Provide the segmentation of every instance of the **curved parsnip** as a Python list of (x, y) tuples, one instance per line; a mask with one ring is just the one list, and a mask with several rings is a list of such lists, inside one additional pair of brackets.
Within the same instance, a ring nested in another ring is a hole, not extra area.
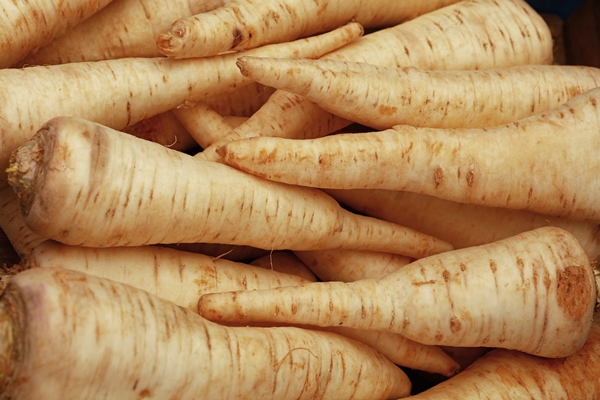
[(364, 398), (383, 399), (407, 396), (410, 392), (410, 382), (401, 369), (367, 346), (335, 334), (290, 327), (280, 328), (227, 327), (209, 322), (193, 312), (130, 286), (78, 272), (56, 268), (36, 268), (14, 275), (0, 300), (0, 370), (3, 378), (0, 387), (3, 397), (15, 399), (59, 399), (63, 400), (148, 398), (185, 400), (202, 398), (239, 399), (251, 394), (259, 399), (281, 399), (285, 398), (314, 399)]
[(325, 191), (341, 203), (363, 214), (413, 228), (451, 243), (456, 249), (488, 243), (543, 226), (555, 226), (568, 231), (575, 236), (592, 261), (600, 256), (600, 224), (592, 222), (545, 215), (528, 211), (461, 203), (412, 192), (375, 189), (353, 190), (332, 190)]
[(49, 240), (35, 247), (19, 265), (19, 269), (29, 269), (39, 267), (53, 267), (73, 270), (127, 284), (138, 288), (183, 307), (196, 311), (200, 294), (225, 291), (261, 289), (302, 284), (310, 281), (297, 276), (223, 259), (217, 259), (201, 254), (191, 253), (163, 247), (155, 246), (96, 248), (66, 245)]
[(581, 66), (547, 65), (524, 65), (486, 70), (462, 70), (458, 71), (426, 70), (414, 67), (393, 68), (340, 60), (278, 59), (242, 56), (236, 62), (243, 75), (263, 84), (295, 93), (306, 98), (332, 114), (375, 129), (382, 130), (401, 124), (440, 128), (480, 128), (509, 123), (557, 107), (576, 95), (600, 86), (600, 68)]
[[(169, 110), (180, 105), (236, 89), (253, 81), (242, 76), (235, 64), (238, 55), (231, 54), (192, 60), (169, 60), (165, 58), (135, 58), (32, 67), (19, 69), (13, 68), (0, 70), (0, 178), (0, 184), (5, 183), (5, 170), (11, 152), (30, 138), (46, 121), (57, 116), (71, 116), (91, 120), (118, 130), (146, 118)], [(263, 54), (300, 57), (316, 57), (331, 51), (362, 35), (363, 29), (359, 24), (351, 23), (334, 31), (294, 42), (265, 46), (251, 51), (258, 55)]]
[(354, 20), (367, 28), (391, 26), (458, 1), (459, 0), (423, 0), (417, 1), (371, 0), (367, 2), (356, 0), (317, 0), (313, 1), (291, 0), (241, 0), (230, 2), (213, 10), (178, 19), (167, 29), (158, 36), (156, 43), (158, 50), (164, 55), (175, 58), (206, 57), (229, 51), (239, 51), (258, 47), (265, 44), (289, 41), (330, 30)]
[(249, 292), (226, 292), (203, 295), (199, 303), (199, 313), (208, 319), (220, 321), (263, 321), (328, 326), (344, 326), (349, 328), (395, 332), (420, 343), (462, 347), (494, 347), (514, 349), (545, 357), (566, 357), (581, 348), (588, 336), (596, 303), (596, 285), (593, 271), (586, 254), (572, 235), (558, 228), (544, 227), (489, 244), (451, 251), (418, 260), (383, 278), (349, 282), (320, 282), (291, 287)]
[(419, 257), (451, 249), (449, 245), (432, 237), (398, 225), (346, 211), (331, 197), (318, 190), (282, 184), (261, 179), (222, 164), (197, 159), (191, 156), (82, 119), (58, 117), (49, 121), (35, 136), (13, 154), (9, 176), (10, 183), (18, 194), (26, 224), (37, 233), (63, 243), (93, 247), (132, 246), (147, 244), (199, 242), (244, 245), (270, 250), (287, 249), (292, 250), (352, 248), (405, 254), (412, 257)]
[[(456, 3), (425, 14), (404, 23), (368, 34), (349, 44), (325, 55), (324, 59), (353, 61), (391, 67), (413, 66), (424, 69), (433, 70), (488, 69), (528, 64), (551, 64), (553, 55), (551, 33), (545, 21), (524, 0), (470, 0)], [(220, 160), (215, 151), (218, 145), (242, 138), (261, 136), (296, 138), (312, 138), (325, 136), (350, 124), (348, 120), (332, 115), (302, 96), (278, 89), (269, 99), (247, 122), (234, 129), (221, 141), (202, 152), (203, 159)]]
[(0, 7), (0, 69), (12, 67), (25, 57), (93, 15), (109, 4), (112, 0), (29, 0), (27, 1), (3, 1)]
[(247, 172), (276, 181), (306, 186), (336, 189), (385, 189), (415, 192), (463, 203), (528, 210), (542, 214), (579, 219), (600, 223), (600, 202), (596, 199), (600, 189), (598, 174), (600, 162), (596, 152), (600, 147), (598, 124), (600, 117), (600, 87), (571, 98), (567, 103), (546, 112), (504, 125), (481, 129), (460, 128), (450, 129), (422, 128), (400, 125), (388, 130), (361, 134), (343, 134), (302, 141), (288, 139), (260, 137), (228, 143), (217, 150), (224, 162)]
[(495, 349), (474, 362), (471, 366), (455, 376), (411, 398), (415, 400), (465, 400), (469, 399), (486, 400), (506, 400), (530, 398), (535, 399), (597, 399), (600, 395), (600, 380), (598, 380), (598, 370), (600, 366), (600, 329), (597, 323), (594, 323), (588, 339), (582, 348), (574, 354), (563, 359), (547, 359), (505, 349)]

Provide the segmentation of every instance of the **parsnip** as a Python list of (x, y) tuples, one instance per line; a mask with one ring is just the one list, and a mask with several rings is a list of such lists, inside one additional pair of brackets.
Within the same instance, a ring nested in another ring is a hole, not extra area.
[(502, 349), (494, 349), (476, 361), (468, 368), (457, 375), (411, 398), (415, 400), (507, 400), (528, 398), (539, 399), (596, 399), (600, 394), (600, 382), (597, 377), (597, 372), (600, 365), (600, 328), (594, 323), (587, 341), (579, 351), (565, 359), (548, 359), (537, 357), (514, 351)]
[(9, 176), (10, 184), (18, 194), (26, 224), (36, 233), (63, 243), (93, 247), (134, 246), (146, 244), (199, 242), (244, 245), (271, 250), (285, 249), (294, 250), (352, 248), (405, 254), (411, 257), (419, 257), (451, 249), (447, 243), (395, 224), (355, 214), (345, 210), (333, 199), (321, 191), (271, 182), (241, 172), (222, 164), (197, 159), (188, 155), (82, 119), (58, 116), (45, 124), (35, 137), (13, 153)]
[(48, 65), (133, 57), (158, 57), (162, 54), (156, 49), (156, 37), (164, 30), (168, 28), (173, 21), (199, 13), (209, 11), (225, 4), (226, 0), (178, 0), (166, 2), (159, 0), (116, 0), (94, 15), (66, 32), (41, 48), (35, 53), (24, 59), (20, 64), (31, 65)]
[(206, 57), (229, 51), (238, 51), (258, 47), (265, 44), (289, 41), (334, 29), (351, 21), (355, 21), (368, 28), (391, 26), (458, 1), (459, 0), (425, 0), (417, 1), (373, 0), (366, 2), (355, 0), (317, 0), (308, 2), (299, 0), (240, 0), (230, 2), (213, 10), (178, 19), (167, 29), (158, 36), (156, 44), (159, 51), (165, 55), (175, 58)]
[(600, 88), (595, 88), (572, 98), (564, 104), (546, 112), (504, 125), (479, 129), (457, 128), (453, 129), (417, 128), (406, 125), (400, 125), (388, 130), (361, 134), (342, 134), (316, 139), (300, 141), (288, 139), (260, 137), (228, 143), (217, 150), (227, 164), (268, 179), (291, 184), (334, 189), (382, 189), (411, 191), (463, 203), (534, 211), (541, 214), (585, 220), (600, 224), (600, 204), (595, 197), (600, 190), (600, 181), (597, 172), (600, 168), (600, 161), (594, 150), (599, 149), (598, 121), (600, 117)]
[(387, 129), (399, 124), (440, 128), (480, 128), (509, 123), (557, 107), (576, 95), (600, 86), (600, 68), (584, 66), (544, 65), (524, 65), (486, 70), (435, 71), (411, 67), (394, 68), (341, 60), (278, 59), (242, 56), (236, 62), (242, 74), (260, 83), (301, 95), (336, 116), (380, 130)]
[[(235, 64), (236, 54), (193, 60), (168, 60), (164, 58), (131, 58), (92, 62), (72, 63), (60, 65), (0, 70), (0, 99), (3, 105), (0, 114), (0, 183), (4, 183), (8, 158), (11, 152), (30, 138), (48, 120), (54, 117), (66, 115), (92, 120), (119, 130), (143, 119), (169, 110), (182, 104), (232, 90), (252, 81), (242, 76)], [(360, 25), (353, 23), (322, 35), (289, 43), (261, 47), (251, 51), (260, 54), (278, 53), (282, 56), (313, 57), (324, 54), (362, 35), (363, 30)]]
[(348, 283), (338, 282), (320, 282), (262, 291), (214, 293), (200, 296), (199, 313), (209, 319), (219, 321), (262, 321), (307, 324), (319, 326), (344, 326), (349, 328), (395, 332), (418, 342), (445, 346), (472, 347), (484, 346), (513, 349), (545, 357), (566, 357), (581, 349), (588, 336), (596, 303), (596, 287), (594, 273), (586, 254), (572, 235), (558, 228), (546, 226), (489, 244), (446, 252), (418, 260), (383, 278), (362, 280)]
[(288, 274), (223, 259), (216, 259), (205, 255), (156, 246), (97, 248), (65, 245), (48, 239), (34, 248), (21, 262), (17, 270), (22, 270), (40, 267), (52, 267), (73, 270), (127, 284), (146, 291), (156, 296), (197, 312), (198, 297), (204, 293), (237, 290), (248, 290), (301, 284), (310, 281), (295, 275)]
[(25, 57), (96, 13), (109, 4), (112, 0), (29, 0), (27, 1), (3, 1), (0, 5), (0, 68), (12, 67)]
[(349, 282), (364, 279), (375, 279), (380, 278), (395, 272), (412, 261), (410, 257), (395, 254), (353, 250), (317, 250), (313, 251), (298, 251), (294, 252), (298, 258), (304, 262), (322, 281), (338, 281)]
[[(415, 66), (423, 69), (436, 70), (487, 69), (529, 64), (552, 64), (552, 35), (545, 21), (524, 0), (470, 0), (460, 2), (425, 14), (404, 23), (369, 34), (322, 57), (326, 59), (362, 62), (383, 66), (396, 67)], [(321, 137), (348, 126), (352, 122), (332, 115), (302, 96), (285, 91), (276, 91), (259, 111), (246, 122), (235, 129), (221, 142), (204, 151), (202, 158), (219, 161), (215, 150), (220, 144), (246, 137), (263, 136), (294, 138), (310, 138)]]
[(34, 268), (14, 276), (0, 299), (0, 370), (4, 373), (0, 389), (4, 398), (80, 400), (86, 398), (126, 399), (130, 398), (185, 399), (209, 398), (232, 399), (246, 397), (249, 393), (259, 399), (281, 399), (285, 398), (314, 399), (365, 398), (382, 399), (403, 397), (409, 395), (411, 385), (403, 371), (366, 345), (329, 332), (321, 332), (291, 327), (269, 328), (225, 327), (205, 320), (195, 313), (133, 287), (79, 272), (54, 268)]
[(600, 226), (596, 223), (568, 218), (550, 216), (523, 210), (514, 210), (501, 207), (491, 207), (461, 203), (421, 194), (404, 191), (396, 191), (376, 189), (354, 190), (332, 190), (325, 191), (339, 202), (360, 213), (410, 227), (452, 243), (455, 248), (463, 248), (488, 243), (543, 226), (555, 226), (568, 231), (576, 237), (590, 259), (594, 260), (600, 256)]

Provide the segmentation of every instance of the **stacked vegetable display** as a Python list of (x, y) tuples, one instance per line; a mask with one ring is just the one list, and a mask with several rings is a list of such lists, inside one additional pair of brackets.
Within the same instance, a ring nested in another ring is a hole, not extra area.
[[(284, 399), (505, 398), (593, 399), (600, 396), (598, 344), (596, 266), (600, 253), (600, 182), (595, 151), (600, 148), (600, 69), (552, 65), (552, 37), (544, 20), (523, 0), (329, 1), (256, 0), (179, 2), (113, 0), (110, 4), (75, 0), (57, 3), (41, 24), (35, 4), (6, 5), (0, 43), (5, 43), (0, 72), (0, 147), (1, 181), (0, 224), (22, 261), (5, 268), (7, 284), (0, 298), (0, 399), (160, 399), (237, 398)], [(439, 383), (416, 395), (413, 370), (436, 376)], [(460, 356), (474, 350), (478, 355), (468, 362)], [(31, 35), (20, 35), (25, 20)]]

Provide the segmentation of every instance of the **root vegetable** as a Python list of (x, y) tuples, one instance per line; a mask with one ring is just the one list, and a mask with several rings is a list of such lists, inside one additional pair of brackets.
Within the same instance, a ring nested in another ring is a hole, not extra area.
[(195, 103), (193, 107), (173, 109), (172, 112), (175, 116), (191, 135), (200, 147), (205, 148), (216, 141), (220, 140), (234, 128), (229, 124), (225, 118), (217, 112), (208, 104), (200, 101)]
[(456, 248), (463, 248), (488, 243), (543, 226), (555, 226), (568, 231), (576, 237), (591, 261), (600, 257), (600, 225), (592, 222), (550, 216), (523, 210), (513, 210), (501, 207), (491, 207), (460, 203), (431, 196), (403, 191), (396, 191), (373, 189), (363, 190), (327, 190), (325, 191), (341, 203), (361, 213), (412, 228), (439, 238), (452, 244)]
[(8, 178), (19, 197), (26, 224), (35, 232), (62, 243), (92, 247), (133, 246), (146, 244), (200, 242), (244, 245), (271, 250), (306, 250), (338, 248), (352, 248), (405, 254), (411, 257), (420, 257), (451, 249), (446, 243), (395, 224), (355, 214), (341, 208), (337, 202), (321, 191), (271, 182), (243, 173), (225, 165), (202, 160), (97, 124), (77, 118), (58, 117), (49, 121), (33, 138), (14, 153)]
[(278, 138), (259, 137), (228, 143), (217, 150), (223, 161), (242, 170), (265, 178), (291, 184), (332, 189), (382, 189), (411, 191), (463, 203), (533, 211), (541, 214), (585, 220), (600, 224), (600, 204), (594, 195), (600, 191), (600, 181), (596, 172), (600, 169), (600, 161), (593, 150), (600, 148), (600, 137), (597, 132), (600, 115), (600, 87), (574, 97), (562, 105), (546, 112), (504, 125), (489, 128), (469, 129), (416, 128), (406, 125), (400, 125), (388, 130), (361, 134), (343, 134), (303, 141)]
[(32, 0), (30, 1), (4, 1), (0, 8), (0, 68), (12, 67), (28, 55), (88, 18), (109, 4), (112, 0)]
[(487, 70), (434, 71), (411, 67), (396, 68), (376, 66), (371, 64), (335, 60), (279, 59), (242, 56), (238, 59), (237, 64), (243, 75), (263, 84), (295, 93), (306, 98), (332, 114), (375, 129), (382, 130), (401, 124), (440, 128), (480, 128), (509, 123), (557, 107), (576, 95), (600, 86), (600, 68), (581, 66), (537, 65), (525, 65)]
[(177, 243), (175, 244), (161, 244), (161, 246), (172, 248), (178, 250), (203, 254), (215, 258), (221, 258), (233, 261), (247, 262), (263, 256), (269, 253), (269, 250), (260, 249), (249, 246), (240, 246), (215, 243)]
[(79, 272), (50, 267), (27, 270), (14, 276), (0, 299), (1, 364), (3, 397), (17, 399), (70, 399), (97, 398), (124, 399), (128, 398), (187, 399), (207, 398), (234, 399), (251, 395), (263, 399), (297, 398), (302, 399), (377, 398), (382, 399), (408, 396), (411, 384), (401, 369), (367, 346), (335, 334), (290, 327), (272, 328), (226, 327), (205, 320), (195, 313), (133, 287)]
[(276, 43), (293, 40), (336, 28), (351, 21), (355, 21), (368, 28), (391, 26), (452, 3), (459, 0), (424, 0), (417, 2), (411, 2), (388, 0), (373, 0), (367, 3), (355, 0), (321, 0), (308, 2), (295, 0), (244, 0), (231, 2), (213, 10), (176, 20), (171, 27), (159, 35), (155, 45), (163, 55), (175, 58), (206, 57), (229, 51), (239, 51), (258, 47), (268, 43)]
[(600, 329), (595, 322), (585, 344), (577, 353), (562, 359), (549, 359), (537, 357), (514, 351), (502, 349), (494, 349), (476, 361), (468, 368), (457, 375), (411, 398), (415, 400), (467, 400), (471, 399), (484, 400), (504, 400), (529, 398), (536, 399), (596, 399), (600, 394), (600, 383), (597, 377), (597, 371), (600, 366)]
[(545, 357), (566, 357), (581, 348), (588, 336), (596, 303), (596, 290), (594, 273), (586, 254), (572, 235), (558, 228), (546, 226), (486, 245), (451, 251), (418, 260), (383, 278), (350, 282), (319, 282), (284, 288), (247, 292), (214, 293), (201, 296), (199, 303), (199, 314), (214, 321), (261, 321), (328, 326), (344, 326), (349, 328), (395, 332), (423, 344), (463, 347), (496, 347), (513, 349)]
[(27, 269), (39, 267), (53, 267), (73, 270), (123, 283), (147, 291), (156, 296), (197, 312), (197, 301), (201, 294), (224, 291), (261, 289), (301, 284), (309, 281), (297, 276), (257, 267), (242, 263), (213, 258), (205, 255), (156, 246), (98, 248), (71, 246), (49, 240), (37, 246), (19, 265), (19, 269)]
[[(363, 62), (381, 66), (396, 67), (412, 66), (430, 70), (488, 69), (530, 64), (552, 64), (552, 35), (546, 23), (526, 2), (519, 0), (496, 1), (492, 0), (474, 0), (460, 2), (428, 13), (401, 24), (366, 35), (350, 44), (333, 51), (322, 57), (326, 59)], [(236, 128), (221, 141), (203, 152), (202, 158), (218, 161), (218, 155), (214, 152), (218, 146), (229, 141), (256, 136), (296, 138), (312, 138), (324, 136), (349, 125), (350, 121), (330, 114), (311, 101), (297, 94), (278, 90), (269, 99), (264, 106), (245, 123)]]
[[(84, 63), (73, 63), (61, 65), (0, 70), (0, 97), (3, 105), (0, 111), (0, 182), (5, 181), (5, 170), (11, 152), (30, 138), (45, 122), (54, 117), (66, 115), (88, 119), (119, 130), (143, 119), (171, 109), (183, 104), (235, 89), (252, 81), (242, 76), (234, 63), (239, 54), (191, 60), (168, 60), (164, 58), (132, 58)], [(328, 52), (363, 34), (362, 26), (353, 23), (328, 33), (295, 42), (266, 46), (253, 50), (257, 55), (278, 53), (282, 56), (315, 57)]]
[(188, 151), (199, 145), (194, 139), (171, 110), (143, 119), (136, 123), (121, 129), (121, 131), (128, 133), (140, 138), (158, 143), (168, 147), (174, 150), (184, 151)]
[(49, 65), (88, 61), (135, 57), (158, 57), (163, 55), (156, 49), (156, 37), (164, 30), (168, 28), (173, 21), (199, 13), (209, 11), (225, 4), (225, 0), (178, 0), (166, 2), (159, 0), (116, 0), (83, 22), (77, 25), (41, 48), (35, 53), (24, 59), (20, 64), (29, 65)]
[(317, 281), (317, 278), (313, 272), (291, 251), (279, 251), (275, 252), (271, 252), (250, 262), (249, 264), (258, 267), (294, 275), (301, 277), (307, 281)]
[(341, 327), (326, 327), (325, 330), (339, 334), (361, 342), (367, 344), (375, 349), (395, 364), (400, 366), (405, 367), (449, 377), (457, 373), (460, 369), (460, 365), (449, 356), (438, 346), (425, 345), (415, 341), (406, 338), (401, 335), (388, 332), (360, 330)]
[(380, 278), (395, 272), (412, 261), (414, 260), (408, 257), (400, 255), (387, 253), (352, 250), (317, 250), (315, 251), (296, 251), (295, 254), (301, 260), (323, 281), (338, 281), (349, 282), (364, 279), (375, 279)]

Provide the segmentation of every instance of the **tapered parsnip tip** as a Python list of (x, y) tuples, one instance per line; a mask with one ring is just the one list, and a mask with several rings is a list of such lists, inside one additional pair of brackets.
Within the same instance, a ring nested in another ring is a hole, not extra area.
[(181, 21), (175, 21), (169, 29), (158, 36), (156, 43), (158, 51), (167, 56), (174, 57), (185, 48), (185, 37), (187, 33), (186, 25)]

